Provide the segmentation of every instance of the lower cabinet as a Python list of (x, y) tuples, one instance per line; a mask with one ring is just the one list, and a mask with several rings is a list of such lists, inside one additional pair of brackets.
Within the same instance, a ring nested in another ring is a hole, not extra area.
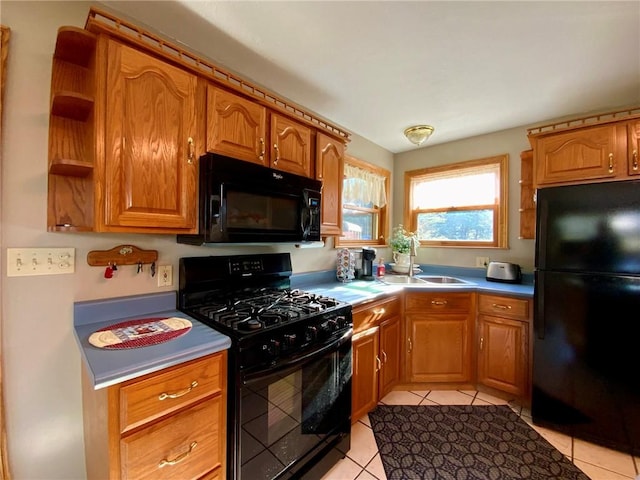
[(530, 397), (530, 381), (531, 358), (530, 351), (530, 335), (532, 311), (532, 304), (530, 299), (496, 295), (478, 294), (478, 384), (510, 394), (526, 400)]
[(475, 311), (475, 293), (471, 292), (439, 293), (414, 291), (405, 293), (405, 315), (407, 326), (408, 348), (407, 377), (410, 382), (417, 383), (445, 382), (468, 383), (474, 380), (472, 354)]
[(400, 359), (402, 331), (401, 318), (401, 302), (399, 296), (392, 296), (358, 307), (354, 308), (353, 367), (352, 390), (352, 424), (375, 407), (380, 399), (390, 392), (400, 379)]
[(226, 435), (226, 399), (227, 353), (224, 351), (100, 390), (94, 390), (86, 372), (83, 372), (83, 406), (87, 479), (223, 479), (225, 475)]

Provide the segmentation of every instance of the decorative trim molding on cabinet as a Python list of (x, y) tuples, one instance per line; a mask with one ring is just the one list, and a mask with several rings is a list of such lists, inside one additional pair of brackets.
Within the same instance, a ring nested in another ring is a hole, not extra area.
[(204, 58), (200, 57), (161, 37), (132, 23), (122, 19), (104, 10), (92, 7), (89, 12), (85, 27), (88, 31), (97, 32), (105, 32), (113, 36), (134, 44), (139, 47), (153, 52), (232, 90), (245, 94), (273, 109), (286, 113), (294, 118), (320, 129), (340, 138), (345, 142), (350, 142), (350, 133), (342, 128), (330, 123), (316, 114), (259, 86), (236, 75)]

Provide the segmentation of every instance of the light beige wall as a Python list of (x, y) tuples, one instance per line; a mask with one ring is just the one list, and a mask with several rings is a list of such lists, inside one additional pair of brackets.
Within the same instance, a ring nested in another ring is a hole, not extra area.
[[(109, 249), (119, 244), (130, 243), (144, 249), (159, 250), (159, 264), (172, 264), (177, 275), (178, 257), (185, 256), (284, 251), (291, 251), (294, 273), (334, 269), (335, 253), (331, 240), (323, 249), (297, 250), (293, 247), (221, 248), (192, 247), (176, 244), (175, 236), (143, 235), (50, 233), (46, 232), (48, 115), (52, 56), (58, 26), (67, 25), (84, 26), (90, 4), (82, 2), (27, 2), (2, 0), (2, 23), (12, 29), (4, 114), (1, 221), (2, 259), (6, 258), (6, 247), (74, 247), (76, 254), (76, 273), (56, 276), (8, 277), (3, 269), (2, 307), (4, 372), (10, 464), (15, 479), (81, 479), (85, 477), (82, 431), (82, 415), (80, 377), (80, 356), (72, 331), (74, 301), (172, 290), (176, 287), (159, 289), (147, 271), (137, 276), (134, 267), (121, 267), (114, 279), (105, 280), (102, 269), (88, 266), (85, 261), (88, 251)], [(349, 147), (349, 153), (390, 168), (392, 154), (356, 135)], [(154, 2), (144, 2), (152, 10)]]
[(402, 223), (404, 200), (403, 193), (404, 175), (406, 171), (432, 166), (482, 158), (503, 154), (509, 154), (508, 219), (509, 249), (451, 248), (420, 248), (417, 258), (418, 263), (467, 267), (475, 267), (475, 256), (488, 256), (492, 260), (519, 263), (525, 271), (532, 271), (534, 263), (534, 241), (519, 239), (519, 219), (520, 193), (519, 183), (520, 175), (520, 153), (530, 148), (527, 138), (525, 126), (485, 135), (408, 151), (395, 156), (393, 187), (394, 206), (393, 211), (394, 224)]

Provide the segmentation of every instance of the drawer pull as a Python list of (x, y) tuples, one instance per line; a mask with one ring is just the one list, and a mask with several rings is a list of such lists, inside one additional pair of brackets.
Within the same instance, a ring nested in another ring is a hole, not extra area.
[(378, 308), (380, 309), (375, 309), (371, 312), (375, 315), (382, 315), (386, 312), (385, 308)]
[(179, 455), (173, 460), (168, 460), (164, 459), (159, 462), (158, 467), (162, 468), (166, 466), (171, 466), (175, 465), (179, 463), (185, 459), (190, 455), (197, 445), (197, 442), (193, 441), (189, 446), (189, 450)]
[(504, 310), (508, 310), (512, 308), (510, 305), (494, 304), (496, 303), (492, 304), (492, 307), (498, 309)]
[(197, 381), (193, 381), (190, 386), (186, 389), (183, 390), (176, 393), (164, 393), (160, 394), (158, 398), (159, 398), (160, 401), (167, 399), (173, 399), (181, 397), (187, 394), (191, 391), (196, 387), (198, 386), (198, 382)]
[(447, 301), (445, 300), (432, 300), (431, 303), (433, 305), (442, 306), (447, 304)]

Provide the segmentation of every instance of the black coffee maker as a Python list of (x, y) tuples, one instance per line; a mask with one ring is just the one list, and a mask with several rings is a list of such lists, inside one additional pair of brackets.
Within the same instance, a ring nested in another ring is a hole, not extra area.
[(361, 279), (366, 280), (374, 280), (373, 265), (373, 261), (376, 257), (376, 253), (375, 249), (369, 248), (362, 248), (362, 262)]

